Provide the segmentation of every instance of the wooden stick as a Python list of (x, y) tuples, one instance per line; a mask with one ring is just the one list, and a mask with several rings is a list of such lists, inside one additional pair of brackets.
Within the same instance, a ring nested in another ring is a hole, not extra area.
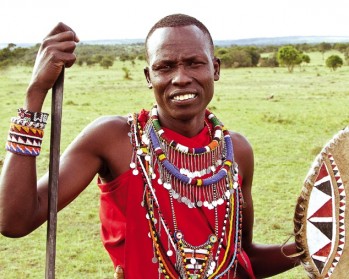
[(52, 97), (51, 120), (50, 152), (49, 175), (49, 187), (48, 191), (49, 205), (46, 248), (46, 262), (45, 279), (54, 279), (55, 275), (56, 242), (57, 220), (58, 185), (60, 152), (61, 127), (63, 94), (64, 76), (64, 66), (59, 76), (52, 89)]

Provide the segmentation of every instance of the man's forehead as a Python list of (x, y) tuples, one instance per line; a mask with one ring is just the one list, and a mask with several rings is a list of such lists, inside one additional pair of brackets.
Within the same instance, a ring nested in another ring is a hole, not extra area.
[(189, 39), (193, 41), (201, 41), (202, 45), (209, 44), (209, 39), (207, 35), (195, 25), (187, 25), (189, 26), (163, 27), (159, 28), (154, 31), (148, 39), (147, 45), (147, 49), (150, 50), (158, 48), (161, 45), (169, 45), (175, 42), (177, 43), (183, 41), (184, 38)]

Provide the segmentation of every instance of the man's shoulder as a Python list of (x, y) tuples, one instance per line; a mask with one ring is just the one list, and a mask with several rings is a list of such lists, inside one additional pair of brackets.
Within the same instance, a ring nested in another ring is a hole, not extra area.
[(101, 116), (94, 120), (90, 125), (97, 127), (101, 129), (117, 128), (121, 128), (129, 125), (127, 120), (128, 118), (127, 116), (113, 115), (103, 115), (105, 116)]
[(229, 131), (231, 137), (233, 141), (240, 144), (249, 145), (249, 141), (248, 140), (245, 136), (238, 132), (234, 131)]
[(102, 138), (108, 136), (120, 136), (124, 134), (128, 134), (130, 128), (127, 120), (127, 116), (111, 115), (107, 115), (99, 117), (92, 122), (85, 128), (85, 132), (92, 135), (98, 135), (98, 137)]
[(251, 145), (247, 138), (243, 135), (237, 132), (231, 131), (229, 131), (231, 137), (233, 142), (234, 148), (235, 151), (241, 153), (253, 153), (253, 150)]

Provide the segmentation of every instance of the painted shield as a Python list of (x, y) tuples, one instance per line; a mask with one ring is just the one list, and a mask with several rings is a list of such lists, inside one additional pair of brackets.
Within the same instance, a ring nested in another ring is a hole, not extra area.
[(294, 222), (295, 226), (296, 243), (301, 254), (301, 261), (310, 278), (329, 278), (333, 279), (340, 278), (349, 278), (349, 241), (348, 239), (349, 231), (347, 231), (349, 222), (349, 200), (349, 126), (334, 136), (331, 141), (327, 143), (315, 160), (305, 180), (303, 188), (296, 207)]

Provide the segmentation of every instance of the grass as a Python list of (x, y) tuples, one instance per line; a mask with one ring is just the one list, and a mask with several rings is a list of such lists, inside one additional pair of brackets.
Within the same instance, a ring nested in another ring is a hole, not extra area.
[[(323, 66), (324, 62), (320, 53), (311, 53), (312, 64), (295, 69), (294, 74), (289, 74), (285, 68), (222, 69), (221, 80), (216, 83), (216, 93), (210, 107), (229, 129), (237, 131), (246, 136), (254, 148), (255, 160), (255, 171), (253, 192), (255, 211), (254, 241), (258, 243), (283, 243), (293, 231), (293, 214), (296, 201), (302, 187), (303, 180), (312, 162), (320, 148), (339, 130), (349, 123), (349, 67), (343, 67), (334, 72)], [(98, 116), (109, 114), (126, 114), (144, 108), (150, 108), (154, 101), (143, 76), (143, 64), (139, 62), (134, 66), (117, 62), (109, 71), (96, 66), (91, 68), (76, 66), (66, 71), (65, 91), (63, 113), (62, 150), (69, 144), (81, 129)], [(56, 273), (56, 278), (111, 278), (113, 273), (112, 264), (100, 241), (98, 212), (99, 202), (99, 191), (94, 181), (79, 197), (58, 215), (58, 227)], [(28, 236), (20, 239), (11, 239), (0, 236), (0, 278), (8, 279), (17, 278), (44, 278), (45, 269), (45, 254), (46, 226), (44, 225)], [(0, 101), (3, 105), (0, 114), (0, 139), (5, 143), (10, 118), (23, 103), (24, 94), (32, 70), (23, 66), (0, 72)], [(42, 155), (38, 158), (39, 176), (48, 169), (49, 129), (46, 133)], [(303, 268), (299, 267), (272, 278), (307, 278)], [(132, 80), (124, 80), (122, 66), (130, 69)], [(3, 149), (0, 153), (0, 164), (4, 161), (5, 152)], [(49, 99), (44, 110), (50, 111)]]

